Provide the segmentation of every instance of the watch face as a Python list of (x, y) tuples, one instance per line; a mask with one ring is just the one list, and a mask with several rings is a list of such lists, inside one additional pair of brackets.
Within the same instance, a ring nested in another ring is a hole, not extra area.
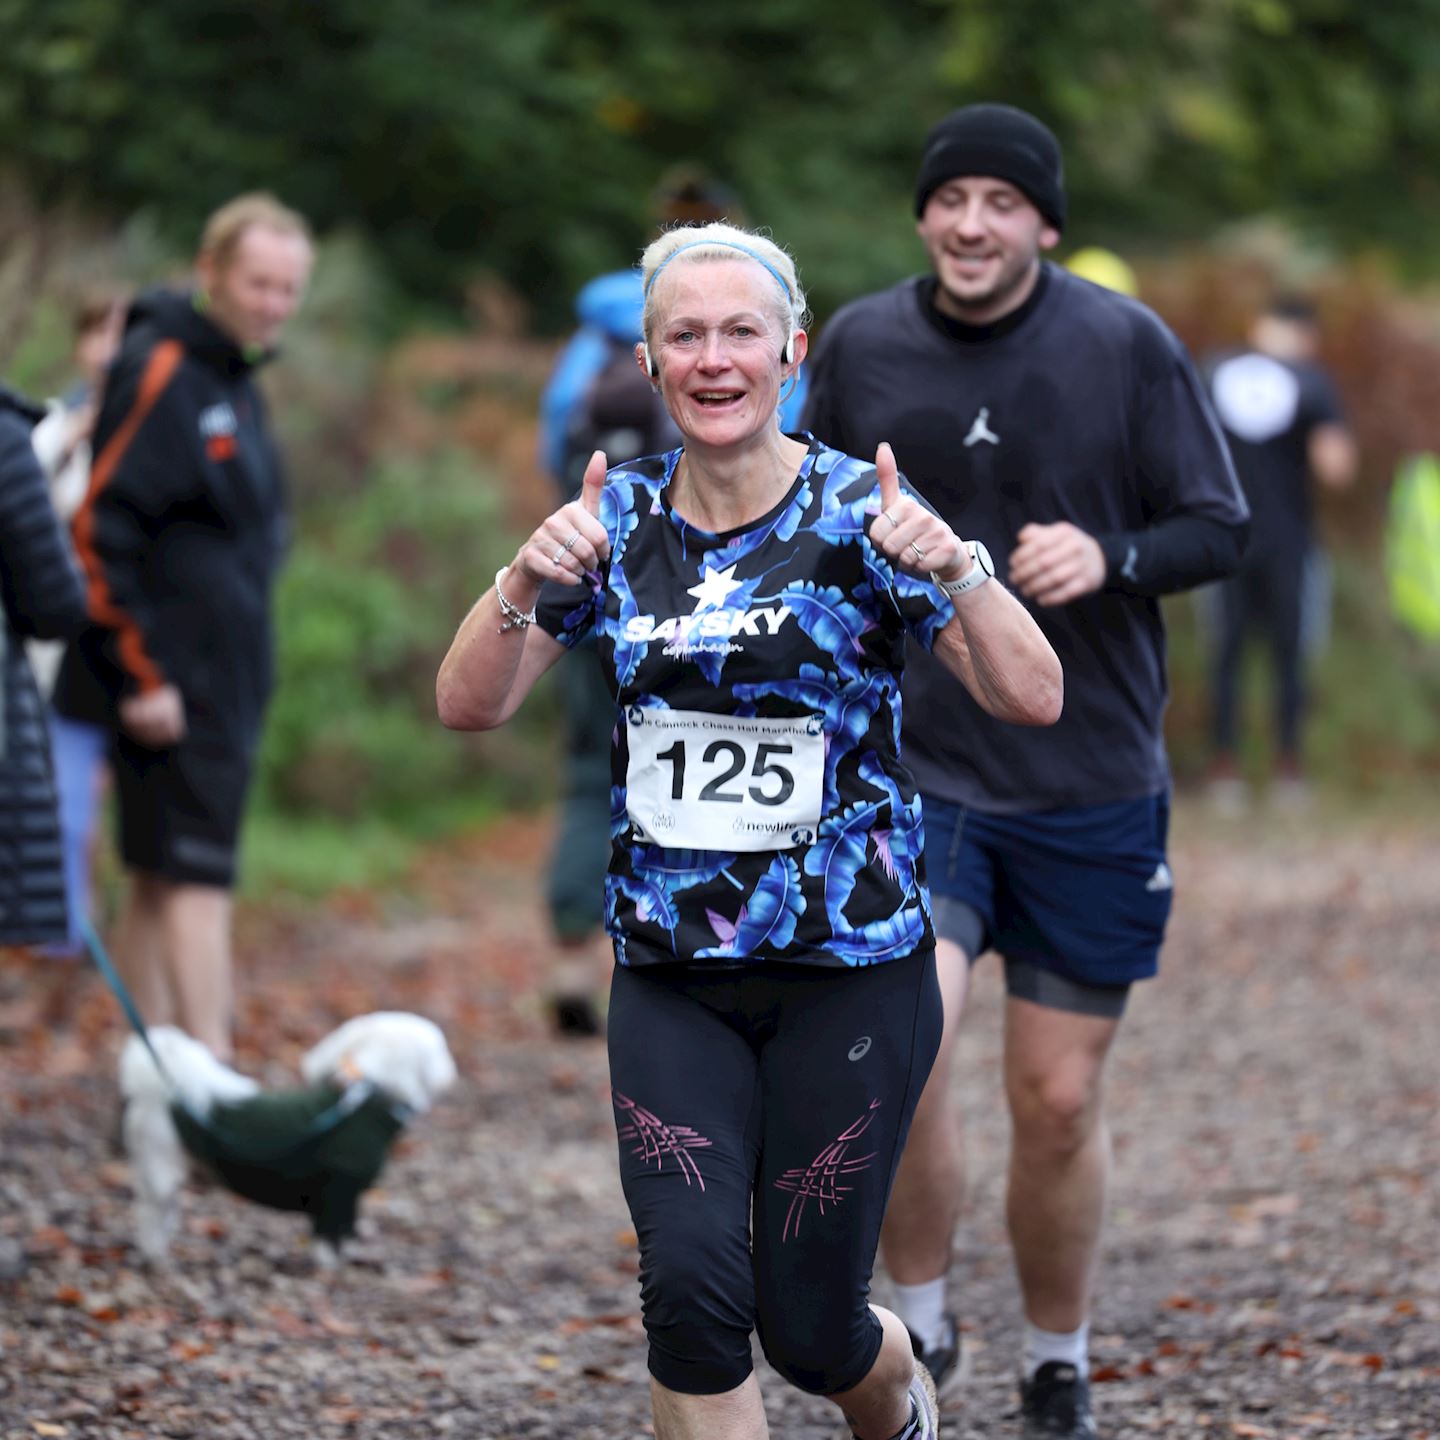
[(980, 568), (987, 576), (993, 577), (995, 573), (994, 565), (987, 548), (982, 542), (973, 541), (973, 557)]

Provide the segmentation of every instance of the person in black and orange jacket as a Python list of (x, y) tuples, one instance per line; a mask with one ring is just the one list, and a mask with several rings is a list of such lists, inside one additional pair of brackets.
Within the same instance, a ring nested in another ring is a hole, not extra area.
[(194, 293), (150, 291), (135, 301), (97, 421), (89, 492), (72, 522), (76, 550), (85, 573), (90, 627), (65, 657), (53, 702), (61, 714), (113, 724), (121, 854), (132, 881), (116, 942), (117, 962), (149, 1023), (177, 1023), (225, 1059), (231, 1054), (230, 899), (239, 826), (272, 678), (271, 591), (285, 544), (286, 514), (280, 465), (253, 376), (302, 298), (313, 258), (306, 222), (271, 197), (255, 193), (233, 200), (211, 217), (201, 242)]

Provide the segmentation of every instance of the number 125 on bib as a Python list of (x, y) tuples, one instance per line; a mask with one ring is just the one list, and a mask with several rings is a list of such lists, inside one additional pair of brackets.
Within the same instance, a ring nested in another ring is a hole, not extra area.
[(671, 848), (740, 851), (783, 849), (813, 842), (818, 830), (823, 791), (824, 737), (820, 717), (756, 718), (632, 706), (625, 715), (628, 746), (627, 811), (641, 839)]

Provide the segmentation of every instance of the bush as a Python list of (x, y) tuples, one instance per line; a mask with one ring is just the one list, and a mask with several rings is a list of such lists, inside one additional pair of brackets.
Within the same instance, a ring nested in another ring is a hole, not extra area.
[[(477, 740), (445, 731), (434, 716), (434, 676), (460, 617), (517, 545), (502, 523), (498, 482), (454, 450), (430, 458), (382, 463), (358, 495), (308, 511), (277, 598), (279, 672), (262, 755), (259, 802), (264, 810), (299, 817), (407, 822), (468, 792), (515, 793), (518, 776), (488, 773)], [(548, 728), (543, 723), (527, 732), (543, 740)], [(538, 743), (533, 771), (544, 769)]]

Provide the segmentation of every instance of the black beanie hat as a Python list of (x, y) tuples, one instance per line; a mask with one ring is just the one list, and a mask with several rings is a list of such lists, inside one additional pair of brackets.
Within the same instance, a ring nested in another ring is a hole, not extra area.
[(915, 190), (915, 212), (921, 216), (932, 193), (948, 180), (960, 176), (990, 176), (1010, 182), (1022, 191), (1056, 230), (1064, 229), (1065, 199), (1062, 157), (1057, 139), (1045, 124), (1023, 110), (1003, 104), (974, 104), (957, 109), (940, 121), (928, 134)]

